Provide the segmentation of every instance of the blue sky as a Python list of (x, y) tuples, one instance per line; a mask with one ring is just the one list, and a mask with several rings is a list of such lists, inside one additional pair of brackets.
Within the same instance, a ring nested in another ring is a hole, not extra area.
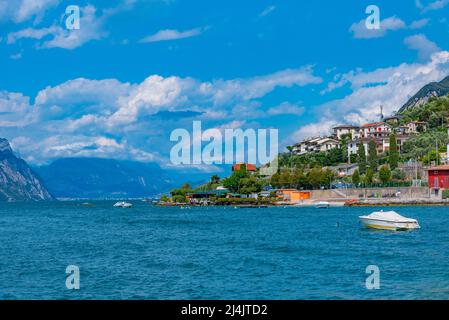
[[(204, 128), (278, 128), (282, 146), (310, 136), (327, 133), (332, 126), (341, 123), (357, 124), (376, 119), (379, 107), (383, 105), (387, 113), (397, 110), (407, 99), (428, 82), (440, 80), (449, 74), (449, 0), (359, 1), (274, 1), (126, 0), (104, 1), (20, 0), (14, 1), (0, 0), (0, 136), (8, 138), (17, 152), (28, 161), (37, 164), (68, 156), (98, 156), (158, 162), (167, 166), (170, 149), (173, 145), (169, 140), (170, 132), (176, 128), (191, 129), (193, 120), (202, 120)], [(81, 29), (69, 31), (65, 27), (65, 9), (69, 4), (81, 7)], [(366, 6), (374, 4), (380, 8), (381, 28), (378, 32), (364, 28)]]

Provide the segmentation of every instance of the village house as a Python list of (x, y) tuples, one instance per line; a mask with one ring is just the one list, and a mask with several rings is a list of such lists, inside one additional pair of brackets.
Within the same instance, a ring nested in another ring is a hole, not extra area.
[[(360, 143), (363, 143), (365, 151), (365, 155), (368, 156), (369, 150), (369, 144), (371, 140), (375, 140), (376, 144), (377, 153), (379, 154), (384, 153), (390, 150), (390, 136), (386, 136), (381, 138), (364, 138), (356, 140), (349, 141), (347, 148), (348, 152), (348, 158), (353, 154), (357, 154)], [(405, 142), (410, 139), (410, 136), (401, 134), (400, 135), (396, 135), (396, 139), (398, 151), (401, 152)]]
[(387, 137), (391, 134), (392, 130), (392, 127), (388, 124), (384, 122), (378, 122), (376, 123), (372, 123), (363, 125), (361, 129), (361, 138), (367, 138), (369, 137), (374, 138), (378, 138)]
[(417, 134), (417, 133), (426, 131), (426, 122), (420, 121), (413, 121), (406, 124), (407, 130), (406, 134)]
[(359, 137), (359, 135), (360, 127), (351, 125), (341, 125), (333, 128), (334, 132), (334, 134), (338, 140), (341, 140), (343, 136), (348, 135), (353, 139), (355, 139)]
[(432, 167), (428, 169), (428, 184), (431, 191), (434, 195), (438, 195), (440, 191), (440, 189), (449, 189), (449, 165), (442, 165), (440, 166)]
[(339, 147), (339, 141), (329, 137), (316, 137), (309, 139), (305, 140), (295, 145), (292, 152), (297, 155), (301, 155), (314, 152), (326, 152)]

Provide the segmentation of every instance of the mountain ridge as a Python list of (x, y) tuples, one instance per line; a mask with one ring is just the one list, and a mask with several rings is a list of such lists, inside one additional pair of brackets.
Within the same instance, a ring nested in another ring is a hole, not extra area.
[(7, 139), (0, 138), (0, 201), (32, 201), (55, 200), (51, 194), (47, 189), (43, 181), (25, 161), (15, 155)]
[(421, 106), (428, 102), (431, 97), (440, 97), (449, 94), (449, 76), (448, 76), (439, 82), (432, 82), (424, 86), (399, 109), (398, 114), (401, 114), (408, 110)]
[[(57, 159), (47, 165), (35, 167), (35, 169), (43, 179), (54, 196), (61, 199), (65, 198), (108, 199), (141, 198), (157, 196), (167, 192), (176, 187), (181, 183), (186, 182), (193, 184), (203, 182), (201, 178), (191, 174), (186, 174), (170, 172), (163, 169), (156, 163), (146, 163), (128, 160), (120, 160), (105, 158), (99, 158), (92, 157), (88, 158), (63, 158)], [(197, 181), (191, 182), (192, 175)]]

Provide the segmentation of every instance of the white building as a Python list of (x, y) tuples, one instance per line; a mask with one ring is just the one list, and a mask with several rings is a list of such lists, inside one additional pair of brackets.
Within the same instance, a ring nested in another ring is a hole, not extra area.
[(407, 129), (408, 128), (406, 133), (409, 134), (415, 134), (419, 133), (420, 130), (425, 131), (426, 131), (426, 122), (418, 121), (413, 121), (406, 124)]
[(334, 132), (334, 135), (338, 138), (336, 139), (341, 140), (344, 135), (350, 135), (352, 139), (356, 139), (359, 137), (360, 133), (360, 127), (351, 125), (341, 125), (333, 128)]
[(292, 152), (297, 155), (301, 155), (313, 152), (326, 152), (339, 147), (339, 142), (333, 138), (325, 137), (317, 137), (305, 140), (295, 145)]

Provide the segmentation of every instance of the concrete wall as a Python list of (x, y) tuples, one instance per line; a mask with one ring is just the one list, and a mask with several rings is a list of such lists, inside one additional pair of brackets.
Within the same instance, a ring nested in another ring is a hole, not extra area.
[(314, 200), (339, 199), (358, 199), (360, 195), (363, 198), (367, 197), (368, 198), (374, 194), (377, 194), (379, 198), (382, 197), (387, 197), (400, 191), (400, 198), (406, 199), (415, 198), (430, 198), (429, 188), (425, 187), (392, 187), (390, 188), (378, 188), (356, 189), (348, 189), (326, 190), (317, 190), (311, 191), (311, 199)]

